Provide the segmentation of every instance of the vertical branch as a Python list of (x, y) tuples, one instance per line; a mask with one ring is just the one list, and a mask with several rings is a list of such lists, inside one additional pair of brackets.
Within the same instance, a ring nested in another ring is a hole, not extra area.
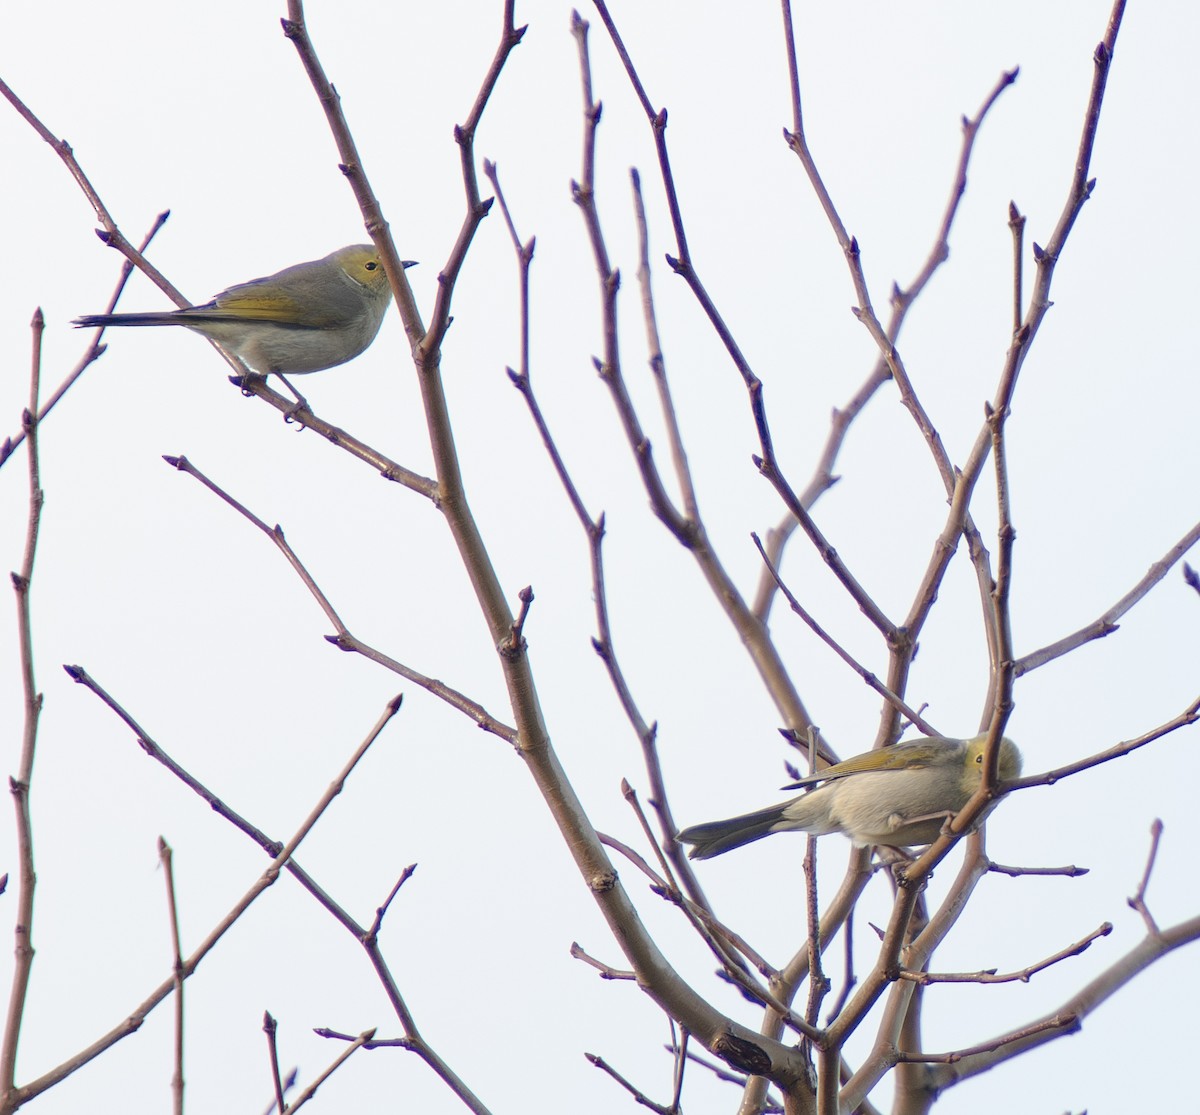
[(1013, 242), (1013, 327), (1014, 333), (1021, 327), (1021, 310), (1023, 303), (1023, 273), (1025, 216), (1021, 214), (1014, 203), (1010, 202), (1009, 209), (1009, 225)]
[(29, 503), (27, 532), (21, 570), (11, 576), (17, 600), (19, 654), (25, 710), (19, 771), (9, 782), (15, 805), (19, 869), (19, 888), (15, 927), (15, 961), (4, 1033), (0, 1051), (0, 1112), (15, 1110), (13, 1099), (16, 1057), (33, 958), (32, 928), (35, 882), (32, 823), (29, 797), (40, 715), (43, 698), (36, 688), (33, 658), (30, 592), (44, 497), (41, 489), (38, 438), (38, 409), (44, 317), (39, 307), (31, 320), (32, 342), (29, 403), (22, 416), (23, 429), (28, 446)]
[(284, 1087), (279, 1065), (277, 1042), (277, 1021), (268, 1011), (264, 1011), (263, 1024), (263, 1029), (268, 1041), (269, 1059), (275, 1096), (275, 1102), (278, 1113), (282, 1115), (285, 1110)]
[(639, 264), (637, 274), (642, 300), (645, 327), (650, 353), (650, 366), (658, 391), (675, 470), (682, 495), (683, 508), (686, 519), (693, 522), (699, 522), (698, 503), (668, 379), (658, 331), (649, 264), (649, 234), (639, 172), (632, 168), (631, 178), (638, 242)]
[(990, 740), (985, 760), (983, 784), (986, 788), (994, 786), (997, 780), (1000, 736), (1012, 706), (1012, 692), (1014, 680), (1014, 658), (1012, 646), (1010, 599), (1011, 570), (1015, 532), (1012, 524), (1006, 448), (1004, 433), (1008, 410), (994, 412), (988, 407), (988, 420), (992, 435), (992, 449), (997, 492), (998, 516), (998, 544), (996, 580), (992, 595), (993, 623), (996, 639), (995, 657), (991, 665), (991, 704), (984, 716), (990, 724)]
[(164, 873), (167, 891), (169, 917), (173, 954), (175, 1023), (174, 1042), (174, 1070), (172, 1079), (173, 1115), (183, 1115), (184, 1080), (183, 1073), (184, 1038), (184, 965), (180, 942), (177, 902), (173, 871), (173, 851), (160, 835), (158, 842), (159, 857)]

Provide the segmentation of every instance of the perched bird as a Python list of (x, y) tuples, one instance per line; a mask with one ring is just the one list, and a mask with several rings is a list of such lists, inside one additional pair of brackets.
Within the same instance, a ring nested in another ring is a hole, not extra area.
[[(182, 326), (204, 335), (243, 360), (251, 368), (263, 374), (307, 374), (339, 365), (361, 354), (374, 341), (392, 295), (377, 249), (370, 244), (344, 247), (319, 260), (297, 264), (274, 274), (230, 287), (205, 304), (162, 312), (87, 315), (74, 320), (76, 327), (139, 326)], [(403, 261), (404, 268), (414, 265), (412, 261)]]
[[(986, 735), (968, 740), (927, 737), (858, 755), (784, 787), (790, 789), (820, 784), (817, 788), (782, 804), (725, 820), (691, 826), (677, 834), (677, 840), (692, 846), (688, 858), (707, 859), (776, 832), (799, 830), (816, 836), (840, 831), (858, 845), (906, 846), (933, 842), (948, 819), (961, 810), (980, 785)], [(1006, 737), (1000, 743), (998, 771), (1001, 781), (1019, 777), (1022, 762), (1019, 749)]]

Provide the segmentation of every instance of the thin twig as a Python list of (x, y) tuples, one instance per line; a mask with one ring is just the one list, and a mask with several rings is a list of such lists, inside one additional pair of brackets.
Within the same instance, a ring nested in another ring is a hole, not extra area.
[(576, 942), (572, 942), (570, 949), (570, 954), (573, 958), (581, 961), (597, 970), (601, 978), (606, 980), (629, 981), (636, 981), (636, 973), (627, 969), (617, 969), (593, 957)]
[(640, 176), (635, 168), (630, 171), (638, 242), (638, 280), (642, 300), (644, 324), (649, 348), (649, 364), (659, 394), (660, 406), (669, 441), (675, 473), (681, 492), (684, 517), (696, 523), (700, 518), (697, 498), (673, 398), (666, 371), (666, 363), (662, 350), (652, 289), (649, 253), (649, 232), (641, 186)]
[(200, 470), (186, 457), (164, 456), (163, 460), (172, 467), (194, 478), (268, 537), (281, 552), (314, 598), (338, 633), (325, 639), (343, 651), (352, 651), (387, 668), (424, 689), (470, 717), (482, 728), (510, 742), (515, 741), (516, 731), (494, 717), (482, 706), (441, 681), (429, 677), (402, 664), (366, 644), (351, 633), (286, 539), (282, 528), (277, 524), (272, 528)]
[[(82, 375), (105, 351), (107, 346), (101, 343), (97, 334), (73, 369), (41, 405), (38, 415), (38, 423), (42, 422), (67, 392)], [(126, 259), (122, 264), (115, 288), (103, 313), (112, 313), (133, 270), (133, 265)], [(23, 442), (25, 434), (23, 429), (12, 437), (6, 438), (0, 448), (0, 468), (18, 446)], [(152, 239), (163, 226), (169, 216), (169, 210), (159, 213), (137, 250), (144, 253)]]
[(174, 1070), (171, 1083), (174, 1115), (182, 1115), (184, 1108), (184, 1080), (183, 1069), (184, 1047), (184, 975), (175, 884), (173, 869), (173, 852), (161, 835), (158, 840), (159, 859), (163, 869), (167, 891), (169, 922), (172, 944), (174, 975)]
[[(57, 154), (81, 189), (103, 227), (96, 233), (105, 245), (116, 249), (172, 299), (179, 307), (190, 304), (182, 294), (126, 240), (97, 191), (74, 156), (73, 150), (67, 141), (56, 137), (4, 81), (0, 79), (0, 95), (9, 101), (18, 113)], [(242, 368), (239, 362), (234, 364), (235, 368)]]
[(358, 1035), (310, 1085), (300, 1092), (296, 1100), (288, 1108), (289, 1115), (299, 1109), (315, 1095), (319, 1087), (328, 1079), (355, 1053), (372, 1039), (376, 1031), (372, 1028)]
[(16, 1060), (34, 954), (32, 931), (36, 883), (30, 791), (43, 697), (37, 690), (34, 663), (31, 594), (34, 565), (37, 552), (44, 499), (41, 483), (38, 420), (44, 316), (38, 307), (31, 318), (31, 351), (29, 399), (21, 419), (28, 447), (28, 514), (21, 570), (11, 575), (17, 607), (18, 648), (24, 712), (18, 773), (9, 780), (15, 811), (19, 882), (14, 924), (15, 956), (2, 1044), (0, 1044), (0, 1103), (5, 1111), (14, 1111)]
[(1020, 328), (1023, 302), (1023, 276), (1025, 216), (1019, 212), (1014, 202), (1009, 202), (1009, 223), (1013, 244), (1013, 322), (1012, 327), (1014, 332)]
[(912, 708), (900, 697), (888, 689), (875, 674), (864, 667), (830, 635), (823, 628), (801, 604), (783, 581), (771, 557), (757, 534), (752, 532), (751, 537), (763, 560), (769, 574), (791, 608), (813, 632), (859, 675), (862, 681), (879, 694), (925, 734), (931, 736), (942, 735), (923, 718), (918, 710)]
[(1073, 865), (1068, 865), (1060, 867), (1019, 867), (1000, 864), (989, 860), (989, 871), (1012, 877), (1017, 877), (1026, 875), (1037, 876), (1053, 876), (1078, 877), (1088, 874), (1090, 869)]
[(267, 1039), (269, 1055), (269, 1060), (276, 1099), (276, 1108), (279, 1115), (283, 1115), (285, 1109), (284, 1088), (279, 1065), (277, 1042), (277, 1021), (268, 1011), (264, 1011), (263, 1022), (263, 1029)]
[(665, 1105), (655, 1102), (607, 1063), (601, 1056), (585, 1052), (584, 1056), (591, 1064), (607, 1074), (627, 1091), (639, 1105), (643, 1106), (660, 1115), (676, 1115), (678, 1108), (673, 1105)]
[(1151, 842), (1144, 871), (1135, 895), (1128, 899), (1128, 905), (1140, 914), (1147, 928), (1147, 932), (1153, 937), (1161, 936), (1161, 932), (1145, 900), (1145, 896), (1156, 859), (1164, 827), (1161, 819), (1156, 818), (1151, 826)]
[(1105, 637), (1120, 628), (1117, 621), (1139, 602), (1200, 539), (1200, 521), (1189, 529), (1159, 560), (1152, 564), (1141, 580), (1095, 621), (1067, 636), (1019, 658), (1013, 666), (1015, 676), (1019, 677), (1093, 640)]
[(1011, 518), (1011, 494), (1008, 478), (1005, 433), (1008, 410), (994, 411), (985, 407), (992, 434), (992, 457), (996, 482), (998, 522), (997, 530), (998, 546), (995, 585), (991, 595), (991, 621), (986, 626), (992, 637), (988, 699), (982, 727), (986, 727), (988, 737), (980, 788), (990, 790), (998, 780), (1000, 744), (1004, 728), (1012, 709), (1014, 676), (1010, 605), (1010, 596), (1013, 554), (1016, 533)]
[(926, 971), (911, 971), (903, 969), (899, 972), (899, 978), (923, 985), (938, 983), (959, 983), (992, 984), (1015, 982), (1028, 983), (1032, 976), (1066, 959), (1080, 955), (1088, 949), (1094, 941), (1111, 933), (1113, 928), (1111, 923), (1105, 922), (1082, 939), (1045, 959), (1023, 969), (1007, 973), (997, 973), (996, 968), (974, 972), (952, 973), (933, 973)]
[(383, 920), (391, 904), (403, 886), (416, 870), (416, 864), (410, 864), (404, 869), (382, 904), (376, 910), (375, 917), (366, 933), (366, 939), (372, 941), (376, 940), (380, 931)]
[(1070, 1013), (1043, 1020), (974, 1046), (942, 1054), (922, 1054), (897, 1051), (896, 1060), (900, 1062), (927, 1064), (933, 1063), (954, 1064), (968, 1057), (999, 1050), (1007, 1046), (1044, 1034), (1060, 1034), (1064, 1032), (1073, 1032), (1079, 1028), (1079, 1018)]
[(1197, 722), (1200, 718), (1200, 697), (1196, 697), (1181, 713), (1153, 729), (1131, 740), (1123, 741), (1095, 754), (1037, 775), (1028, 776), (1013, 780), (1005, 785), (1006, 791), (1014, 791), (1036, 786), (1049, 786), (1064, 778), (1072, 776), (1117, 758), (1123, 757), (1173, 732)]

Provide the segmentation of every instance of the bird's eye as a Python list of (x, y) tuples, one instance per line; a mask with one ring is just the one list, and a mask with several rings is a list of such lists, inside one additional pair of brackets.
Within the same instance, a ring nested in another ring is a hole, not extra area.
[(976, 763), (979, 764), (982, 762), (983, 756), (982, 754), (978, 754), (976, 758)]
[(370, 261), (365, 264), (365, 269), (369, 271), (373, 271), (377, 269), (379, 265), (377, 261)]

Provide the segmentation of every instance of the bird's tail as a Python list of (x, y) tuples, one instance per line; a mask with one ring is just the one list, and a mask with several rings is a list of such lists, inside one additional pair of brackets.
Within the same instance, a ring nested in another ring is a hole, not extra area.
[(677, 840), (692, 846), (688, 854), (690, 859), (706, 859), (765, 837), (773, 832), (796, 826), (787, 822), (784, 812), (787, 803), (724, 820), (704, 823), (686, 828), (677, 834)]
[(138, 326), (179, 325), (180, 321), (173, 311), (161, 312), (88, 315), (74, 319), (72, 323), (77, 327)]

